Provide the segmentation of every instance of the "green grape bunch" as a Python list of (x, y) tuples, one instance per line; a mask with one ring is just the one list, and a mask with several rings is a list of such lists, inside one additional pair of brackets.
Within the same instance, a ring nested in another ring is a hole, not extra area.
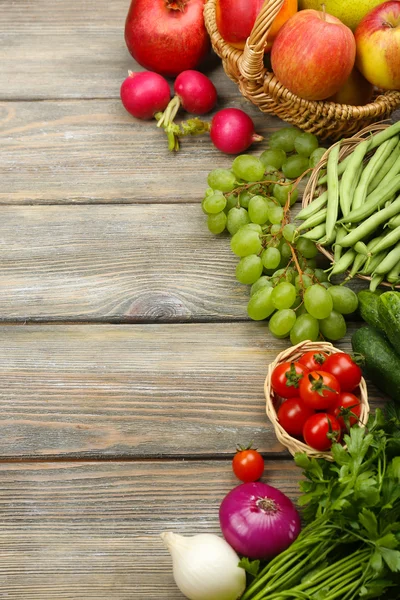
[(217, 168), (210, 172), (207, 179), (208, 185), (202, 203), (203, 212), (207, 215), (207, 225), (210, 232), (217, 235), (227, 231), (231, 237), (230, 244), (232, 252), (237, 256), (236, 279), (242, 284), (251, 286), (247, 310), (249, 317), (257, 321), (268, 320), (269, 330), (273, 336), (280, 339), (289, 337), (292, 345), (304, 340), (316, 341), (320, 339), (339, 340), (346, 334), (346, 323), (343, 315), (353, 313), (357, 307), (357, 295), (347, 287), (331, 285), (325, 271), (317, 267), (316, 258), (318, 251), (315, 242), (302, 236), (290, 220), (290, 209), (299, 197), (298, 184), (319, 161), (326, 149), (319, 147), (318, 139), (312, 134), (302, 132), (294, 127), (286, 127), (272, 134), (269, 140), (269, 148), (259, 156), (244, 154), (236, 156), (230, 169)]

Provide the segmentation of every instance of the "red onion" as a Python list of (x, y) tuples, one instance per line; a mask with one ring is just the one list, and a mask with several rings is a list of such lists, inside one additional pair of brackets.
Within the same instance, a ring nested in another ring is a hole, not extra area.
[(300, 532), (301, 526), (299, 514), (290, 499), (277, 489), (261, 482), (243, 483), (231, 490), (221, 503), (219, 514), (221, 530), (227, 542), (240, 554), (253, 559), (270, 559), (277, 555), (288, 547), (296, 538)]

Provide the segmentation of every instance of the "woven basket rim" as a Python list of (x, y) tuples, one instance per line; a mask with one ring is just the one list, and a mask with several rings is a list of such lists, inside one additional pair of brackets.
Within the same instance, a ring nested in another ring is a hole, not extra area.
[[(311, 173), (302, 197), (302, 207), (305, 208), (323, 192), (327, 188), (325, 184), (318, 186), (318, 182), (320, 171), (326, 167), (329, 155), (336, 143), (328, 148), (316, 166)], [(340, 143), (341, 148), (339, 156), (339, 162), (352, 152), (355, 147), (369, 137), (372, 133), (376, 133), (390, 127), (390, 123), (381, 121), (365, 128), (356, 134), (350, 137), (342, 139)], [(332, 263), (334, 259), (332, 252), (320, 244), (316, 244), (319, 251)], [(394, 285), (383, 280), (379, 285), (387, 287), (390, 289), (400, 289), (400, 285)], [(354, 276), (365, 281), (371, 281), (371, 276), (360, 274)], [(319, 191), (318, 195), (314, 194)]]
[[(333, 457), (331, 451), (321, 452), (313, 449), (303, 442), (289, 435), (283, 428), (278, 421), (274, 401), (276, 397), (272, 389), (271, 382), (272, 373), (276, 366), (284, 362), (293, 361), (301, 357), (301, 355), (309, 351), (324, 352), (331, 354), (345, 352), (335, 347), (332, 343), (323, 341), (313, 342), (306, 340), (279, 353), (274, 361), (270, 363), (264, 385), (264, 390), (266, 401), (266, 413), (270, 421), (274, 428), (275, 434), (279, 442), (288, 449), (293, 456), (298, 452), (305, 452), (310, 458), (323, 458), (332, 461)], [(363, 377), (360, 383), (360, 393), (361, 407), (360, 422), (363, 427), (367, 424), (370, 409), (368, 399), (367, 385)]]

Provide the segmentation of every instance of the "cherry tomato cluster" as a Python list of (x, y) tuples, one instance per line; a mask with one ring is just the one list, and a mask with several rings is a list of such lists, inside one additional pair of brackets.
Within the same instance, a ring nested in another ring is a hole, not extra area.
[(311, 351), (304, 354), (298, 361), (282, 363), (273, 370), (271, 385), (280, 402), (277, 412), (278, 421), (289, 435), (304, 440), (306, 444), (318, 451), (330, 450), (333, 442), (341, 440), (342, 434), (358, 421), (361, 413), (361, 400), (356, 394), (362, 375), (361, 369), (349, 354), (341, 352), (329, 355), (327, 353)]

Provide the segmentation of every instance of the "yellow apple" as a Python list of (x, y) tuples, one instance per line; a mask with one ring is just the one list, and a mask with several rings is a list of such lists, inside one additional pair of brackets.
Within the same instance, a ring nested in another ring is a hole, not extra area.
[(312, 9), (322, 11), (322, 6), (324, 3), (326, 12), (340, 19), (347, 26), (354, 31), (358, 24), (365, 15), (378, 5), (383, 3), (382, 0), (299, 0), (299, 9)]
[(337, 103), (360, 106), (368, 103), (372, 99), (374, 87), (369, 81), (364, 78), (357, 68), (354, 68), (346, 82), (339, 91), (327, 100)]
[(391, 0), (375, 8), (362, 19), (355, 32), (356, 46), (356, 66), (368, 81), (379, 88), (400, 90), (400, 2), (396, 0)]

